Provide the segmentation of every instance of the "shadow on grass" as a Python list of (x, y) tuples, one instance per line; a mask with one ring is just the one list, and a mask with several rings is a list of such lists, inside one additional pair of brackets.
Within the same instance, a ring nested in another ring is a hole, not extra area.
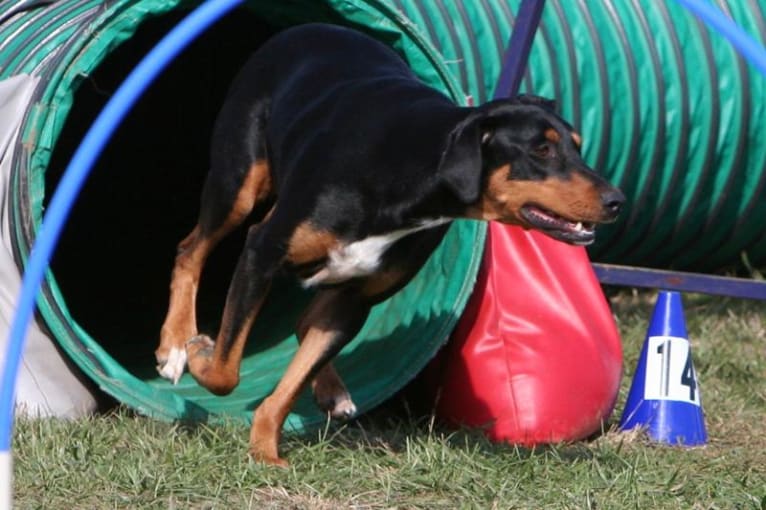
[(432, 413), (398, 394), (382, 405), (355, 419), (345, 423), (328, 421), (322, 430), (299, 434), (285, 434), (281, 446), (285, 455), (300, 455), (301, 451), (327, 447), (371, 454), (378, 452), (400, 456), (414, 449), (437, 447), (461, 452), (468, 456), (492, 457), (500, 455), (521, 461), (534, 458), (553, 457), (565, 463), (573, 463), (594, 458), (596, 454), (592, 445), (614, 428), (608, 423), (602, 430), (588, 438), (577, 442), (526, 446), (490, 440), (480, 428), (456, 427), (442, 421)]

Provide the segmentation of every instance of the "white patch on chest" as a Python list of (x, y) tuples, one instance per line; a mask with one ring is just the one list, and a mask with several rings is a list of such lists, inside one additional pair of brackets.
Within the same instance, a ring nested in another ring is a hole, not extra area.
[(328, 254), (328, 259), (325, 266), (311, 277), (303, 280), (303, 287), (309, 287), (321, 284), (328, 284), (339, 283), (353, 278), (370, 275), (380, 267), (382, 256), (390, 246), (400, 239), (412, 233), (441, 225), (451, 220), (446, 217), (433, 220), (427, 220), (416, 226), (411, 228), (396, 230), (389, 233), (369, 237), (343, 245), (331, 250)]

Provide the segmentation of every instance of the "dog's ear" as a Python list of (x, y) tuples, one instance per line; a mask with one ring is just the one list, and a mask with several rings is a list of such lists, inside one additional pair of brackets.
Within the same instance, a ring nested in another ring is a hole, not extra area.
[(516, 101), (521, 104), (538, 106), (543, 108), (552, 112), (556, 112), (557, 104), (555, 100), (550, 99), (539, 96), (527, 94), (521, 94), (516, 97)]
[(482, 174), (482, 145), (489, 136), (489, 132), (483, 132), (482, 123), (484, 114), (475, 114), (470, 116), (456, 126), (449, 136), (446, 148), (441, 156), (438, 171), (447, 187), (455, 194), (462, 203), (470, 204), (475, 202), (479, 199)]

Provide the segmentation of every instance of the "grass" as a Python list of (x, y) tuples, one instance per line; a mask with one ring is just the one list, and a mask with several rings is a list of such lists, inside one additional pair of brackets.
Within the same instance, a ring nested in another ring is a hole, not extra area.
[[(638, 433), (618, 433), (611, 427), (592, 441), (528, 449), (490, 443), (477, 431), (446, 429), (427, 416), (397, 412), (398, 406), (389, 406), (342, 427), (330, 427), (308, 437), (285, 437), (283, 449), (292, 465), (287, 469), (265, 468), (246, 459), (248, 429), (236, 423), (186, 425), (154, 422), (121, 408), (107, 415), (71, 421), (21, 419), (16, 425), (14, 449), (16, 508), (66, 509), (200, 509), (475, 508), (480, 509), (533, 508), (721, 508), (766, 509), (766, 311), (761, 303), (686, 295), (686, 317), (706, 415), (709, 444), (701, 448), (685, 449), (655, 445)], [(622, 293), (611, 298), (623, 339), (626, 371), (616, 409), (621, 411), (645, 332), (653, 295)]]

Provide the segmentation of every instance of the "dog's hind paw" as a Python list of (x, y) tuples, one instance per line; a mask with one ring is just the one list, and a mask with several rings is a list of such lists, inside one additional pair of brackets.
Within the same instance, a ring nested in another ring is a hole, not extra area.
[(333, 408), (329, 411), (333, 419), (346, 420), (353, 418), (357, 413), (357, 408), (356, 406), (347, 393), (343, 398), (335, 401)]
[(159, 375), (173, 382), (173, 384), (177, 384), (184, 371), (187, 360), (187, 354), (185, 349), (171, 348), (166, 359), (158, 360), (157, 368)]
[(320, 409), (330, 414), (332, 418), (342, 420), (348, 420), (357, 414), (357, 408), (352, 399), (343, 382), (331, 363), (329, 363), (319, 371), (312, 382), (312, 387), (315, 399), (317, 404)]
[(347, 391), (343, 391), (333, 395), (323, 395), (315, 394), (318, 406), (324, 411), (330, 414), (333, 419), (342, 420), (349, 420), (357, 414), (357, 408)]

